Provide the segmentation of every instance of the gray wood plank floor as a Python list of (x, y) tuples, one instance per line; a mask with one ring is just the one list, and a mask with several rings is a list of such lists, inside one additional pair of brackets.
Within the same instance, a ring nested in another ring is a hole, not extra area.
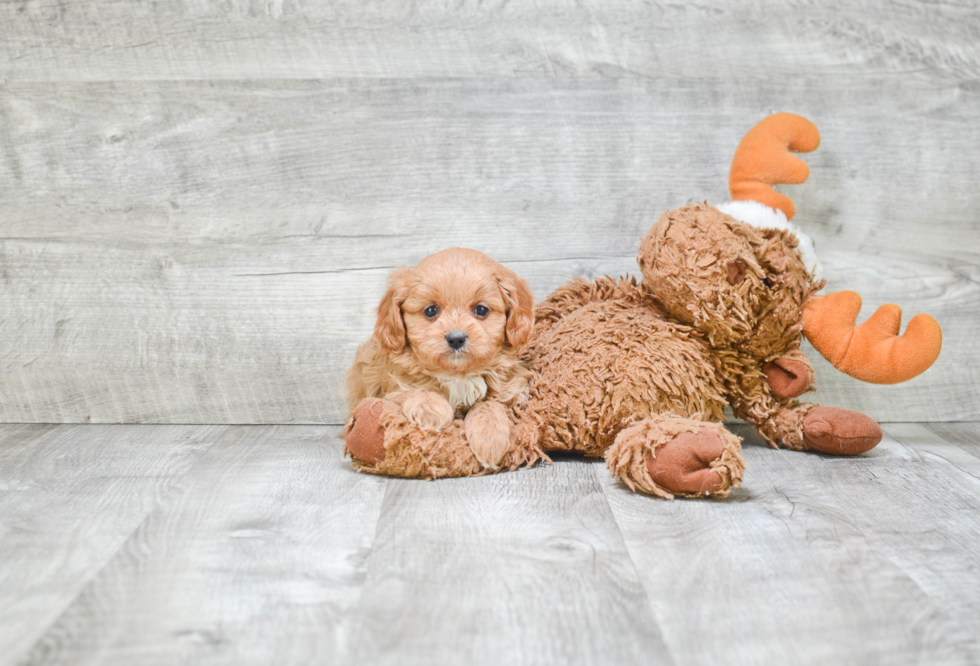
[(611, 479), (601, 463), (574, 458), (494, 477), (426, 482), (358, 475), (341, 456), (336, 426), (0, 426), (0, 664), (320, 663), (367, 664), (977, 664), (980, 655), (980, 423), (941, 424), (884, 424), (885, 438), (878, 448), (853, 460), (767, 449), (741, 425), (748, 467), (745, 485), (725, 501), (662, 501), (635, 494)]

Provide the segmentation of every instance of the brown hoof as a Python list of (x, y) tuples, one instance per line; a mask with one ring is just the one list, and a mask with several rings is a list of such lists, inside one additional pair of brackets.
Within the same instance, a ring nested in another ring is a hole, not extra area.
[(720, 491), (726, 483), (722, 476), (710, 468), (710, 463), (721, 457), (725, 450), (723, 442), (715, 433), (705, 430), (701, 430), (695, 433), (687, 432), (679, 434), (672, 440), (657, 448), (655, 456), (648, 452), (646, 461), (649, 472), (657, 484), (672, 493), (709, 494)]
[(355, 409), (346, 430), (345, 437), (347, 448), (354, 458), (368, 464), (377, 464), (384, 460), (385, 456), (384, 440), (386, 432), (379, 422), (384, 404), (378, 400), (368, 399), (361, 402)]
[(844, 455), (855, 455), (868, 451), (878, 444), (882, 437), (882, 431), (879, 425), (869, 417), (856, 411), (834, 407), (818, 406), (809, 411), (803, 422), (804, 440), (809, 449), (829, 454)]
[(797, 397), (806, 392), (810, 385), (810, 374), (805, 364), (798, 360), (790, 358), (778, 358), (763, 365), (763, 370), (773, 394), (780, 399), (789, 399)]

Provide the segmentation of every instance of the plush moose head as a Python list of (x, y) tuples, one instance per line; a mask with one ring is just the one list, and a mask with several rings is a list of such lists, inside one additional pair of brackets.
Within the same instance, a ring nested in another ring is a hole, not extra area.
[(775, 229), (755, 229), (705, 204), (691, 204), (663, 214), (643, 241), (638, 259), (647, 288), (664, 308), (680, 321), (699, 329), (715, 347), (737, 347), (750, 355), (765, 358), (780, 355), (798, 346), (802, 325), (800, 314), (803, 305), (824, 282), (814, 282), (800, 258), (797, 239), (791, 232)]
[(930, 315), (919, 314), (909, 322), (905, 334), (898, 336), (902, 313), (897, 305), (884, 305), (861, 326), (854, 326), (862, 301), (855, 292), (839, 292), (821, 297), (814, 294), (823, 287), (811, 240), (788, 222), (796, 212), (791, 199), (772, 190), (773, 183), (801, 183), (808, 177), (808, 166), (788, 151), (813, 151), (820, 143), (816, 125), (799, 116), (784, 113), (767, 117), (746, 135), (735, 153), (729, 177), (733, 201), (715, 208), (702, 204), (692, 204), (664, 213), (642, 242), (638, 258), (647, 289), (672, 316), (702, 332), (713, 346), (735, 349), (764, 363), (799, 348), (801, 332), (836, 368), (862, 381), (885, 384), (906, 381), (926, 370), (939, 355), (942, 331)]

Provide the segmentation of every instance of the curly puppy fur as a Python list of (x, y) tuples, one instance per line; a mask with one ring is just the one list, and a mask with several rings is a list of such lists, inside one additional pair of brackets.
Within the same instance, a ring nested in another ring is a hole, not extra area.
[(390, 275), (388, 288), (378, 308), (374, 335), (361, 345), (347, 377), (347, 398), (350, 411), (366, 398), (384, 398), (400, 406), (410, 423), (431, 434), (448, 428), (457, 416), (464, 419), (466, 439), (481, 465), (497, 470), (511, 443), (510, 405), (526, 395), (528, 372), (518, 359), (516, 350), (528, 340), (533, 324), (533, 297), (525, 281), (514, 272), (474, 250), (454, 248), (427, 257), (414, 268), (398, 269)]

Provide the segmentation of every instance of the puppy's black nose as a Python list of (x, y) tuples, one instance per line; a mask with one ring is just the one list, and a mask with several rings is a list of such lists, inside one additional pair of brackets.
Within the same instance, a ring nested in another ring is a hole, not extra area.
[(451, 331), (446, 334), (446, 342), (452, 349), (457, 350), (461, 349), (465, 344), (467, 340), (467, 334), (462, 331)]

